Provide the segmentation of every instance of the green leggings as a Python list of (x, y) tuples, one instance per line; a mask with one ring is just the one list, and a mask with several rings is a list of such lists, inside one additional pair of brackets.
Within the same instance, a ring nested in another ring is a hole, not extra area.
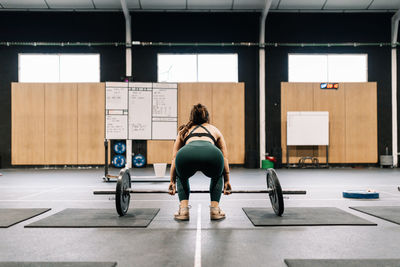
[(192, 141), (180, 149), (177, 154), (175, 160), (177, 179), (177, 188), (180, 201), (189, 199), (190, 191), (189, 178), (194, 175), (198, 171), (202, 171), (206, 176), (211, 178), (210, 185), (210, 193), (211, 201), (220, 201), (223, 184), (222, 174), (224, 169), (224, 158), (222, 152), (213, 144), (207, 141)]

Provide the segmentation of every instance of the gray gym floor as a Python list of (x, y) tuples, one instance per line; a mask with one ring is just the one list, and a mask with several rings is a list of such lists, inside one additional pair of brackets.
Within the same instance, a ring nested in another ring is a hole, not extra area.
[[(102, 181), (103, 169), (97, 169), (51, 170), (19, 169), (0, 170), (0, 208), (52, 208), (48, 212), (8, 228), (0, 229), (0, 261), (117, 261), (119, 266), (194, 266), (197, 240), (197, 250), (202, 266), (285, 266), (284, 258), (293, 259), (331, 258), (335, 259), (400, 258), (400, 225), (396, 224), (347, 208), (351, 206), (400, 206), (400, 192), (396, 189), (400, 182), (400, 169), (365, 168), (361, 169), (344, 168), (326, 169), (278, 169), (277, 173), (284, 189), (307, 189), (307, 195), (292, 195), (285, 199), (285, 207), (336, 207), (378, 224), (377, 226), (302, 226), (280, 227), (254, 227), (243, 212), (241, 207), (271, 207), (268, 199), (262, 194), (239, 194), (222, 197), (221, 205), (228, 215), (224, 221), (214, 222), (209, 221), (209, 196), (205, 194), (192, 194), (191, 199), (191, 217), (189, 222), (177, 222), (173, 220), (173, 213), (177, 210), (178, 204), (177, 196), (154, 194), (133, 196), (130, 207), (147, 208), (159, 207), (160, 211), (147, 229), (110, 229), (92, 228), (88, 229), (24, 228), (24, 226), (56, 213), (66, 208), (115, 208), (114, 199), (110, 196), (93, 195), (93, 189), (115, 189), (115, 183), (106, 183)], [(231, 183), (234, 189), (263, 189), (265, 185), (265, 174), (263, 170), (232, 168), (231, 173)], [(351, 200), (341, 198), (342, 191), (372, 188), (380, 192), (380, 200)], [(191, 189), (207, 189), (209, 180), (199, 173), (191, 178)], [(169, 183), (139, 183), (134, 186), (138, 189), (166, 189)], [(133, 175), (153, 175), (152, 168), (133, 170)]]

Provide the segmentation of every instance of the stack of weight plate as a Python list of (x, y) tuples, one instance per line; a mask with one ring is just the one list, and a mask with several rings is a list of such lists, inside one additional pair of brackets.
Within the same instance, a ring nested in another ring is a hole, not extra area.
[(124, 142), (118, 141), (120, 142), (116, 142), (113, 147), (116, 154), (113, 158), (112, 162), (113, 166), (117, 168), (121, 168), (125, 166), (126, 162), (126, 157), (122, 154), (125, 153), (126, 149), (126, 145)]

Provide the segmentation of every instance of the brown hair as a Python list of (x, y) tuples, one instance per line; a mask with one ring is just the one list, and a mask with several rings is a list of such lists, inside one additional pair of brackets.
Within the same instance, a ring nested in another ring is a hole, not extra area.
[(187, 124), (184, 124), (179, 127), (179, 130), (181, 134), (182, 139), (183, 137), (193, 125), (199, 125), (205, 123), (209, 123), (209, 114), (207, 108), (203, 105), (199, 103), (196, 105), (194, 105), (191, 111), (189, 121)]

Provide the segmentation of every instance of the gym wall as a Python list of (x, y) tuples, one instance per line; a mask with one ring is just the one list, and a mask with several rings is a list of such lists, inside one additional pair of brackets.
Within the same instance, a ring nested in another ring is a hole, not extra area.
[[(98, 12), (1, 12), (0, 24), (8, 26), (0, 28), (0, 35), (2, 40), (22, 41), (40, 41), (65, 42), (69, 41), (92, 42), (125, 42), (125, 21), (122, 13)], [(240, 42), (244, 40), (254, 42), (258, 41), (259, 13), (249, 13), (151, 13), (132, 13), (132, 40), (150, 41), (215, 42)], [(157, 53), (237, 53), (239, 66), (239, 82), (245, 83), (245, 126), (246, 130), (245, 139), (245, 167), (258, 167), (258, 88), (258, 49), (250, 47), (133, 47), (133, 80), (139, 81), (157, 82)], [(0, 115), (0, 168), (11, 167), (11, 82), (18, 82), (18, 53), (100, 53), (101, 82), (110, 81), (120, 81), (125, 74), (125, 47), (101, 47), (96, 46), (86, 47), (36, 47), (20, 46), (18, 47), (0, 47)], [(142, 155), (147, 152), (141, 151)]]
[[(338, 90), (320, 90), (320, 83), (288, 83), (284, 82), (281, 86), (281, 128), (282, 152), (282, 162), (286, 164), (286, 149), (287, 115), (287, 111), (329, 111), (329, 163), (377, 163), (378, 159), (377, 154), (377, 85), (375, 82), (363, 83), (340, 83)], [(318, 158), (320, 163), (326, 162), (326, 146), (291, 146), (289, 149), (289, 163), (298, 163), (300, 157), (312, 156)]]
[[(329, 47), (324, 48), (290, 47), (267, 47), (266, 55), (266, 152), (281, 158), (281, 98), (280, 94), (281, 82), (288, 82), (288, 53), (368, 53), (368, 80), (377, 82), (378, 155), (384, 153), (387, 145), (391, 154), (391, 56), (389, 47)], [(254, 12), (244, 13), (154, 13), (150, 12), (140, 13), (132, 12), (132, 36), (134, 40), (147, 41), (194, 42), (258, 42), (259, 34), (259, 13)], [(96, 12), (1, 12), (0, 25), (8, 25), (0, 28), (1, 39), (5, 41), (40, 41), (65, 42), (69, 41), (112, 42), (125, 42), (125, 21), (122, 13)], [(390, 22), (392, 13), (361, 13), (357, 14), (335, 13), (270, 13), (267, 18), (266, 27), (266, 42), (307, 42), (311, 43), (358, 42), (390, 42)], [(239, 82), (245, 83), (245, 167), (258, 168), (258, 48), (244, 47), (133, 47), (133, 80), (157, 82), (157, 53), (237, 53), (239, 61)], [(123, 47), (8, 47), (2, 46), (0, 53), (0, 168), (11, 167), (11, 82), (18, 82), (18, 53), (100, 53), (101, 81), (119, 81), (125, 74), (125, 51)], [(400, 62), (400, 52), (398, 52), (398, 62)]]
[[(105, 83), (12, 83), (12, 165), (99, 165), (104, 163), (104, 137)], [(211, 123), (217, 126), (224, 135), (227, 145), (230, 164), (244, 164), (244, 83), (178, 83), (178, 125), (186, 123), (193, 103), (201, 102), (209, 108)], [(147, 163), (161, 162), (171, 162), (173, 141), (156, 141), (149, 140), (148, 144)]]
[[(281, 82), (288, 82), (288, 53), (364, 53), (368, 55), (368, 82), (377, 82), (377, 138), (378, 148), (377, 155), (385, 154), (385, 147), (388, 147), (391, 155), (392, 142), (391, 105), (391, 47), (374, 47), (269, 47), (266, 51), (266, 133), (266, 151), (282, 159), (281, 140), (281, 97), (280, 92)], [(324, 43), (347, 42), (390, 42), (391, 16), (394, 14), (374, 13), (355, 14), (299, 13), (286, 14), (278, 13), (268, 14), (266, 29), (266, 42), (285, 42)], [(400, 71), (398, 67), (398, 85), (400, 81)], [(398, 63), (400, 56), (398, 50)]]
[(12, 165), (97, 165), (104, 164), (104, 137), (105, 83), (12, 83)]

